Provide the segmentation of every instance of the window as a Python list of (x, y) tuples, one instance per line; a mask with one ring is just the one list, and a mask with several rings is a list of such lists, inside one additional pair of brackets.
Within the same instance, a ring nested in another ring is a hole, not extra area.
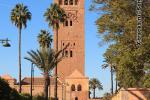
[(62, 5), (62, 0), (59, 0), (59, 5)]
[(73, 57), (73, 53), (74, 52), (70, 51), (70, 57)]
[(65, 26), (68, 26), (68, 21), (66, 20), (65, 22)]
[(70, 0), (69, 3), (71, 5), (73, 5), (73, 0)]
[(70, 26), (72, 26), (72, 19), (70, 22)]
[(75, 42), (74, 45), (75, 47)]
[(78, 97), (75, 97), (75, 100), (78, 100)]
[(75, 91), (75, 86), (74, 83), (71, 87), (71, 91)]
[(65, 56), (68, 57), (68, 51), (65, 51)]
[(68, 0), (64, 0), (64, 5), (68, 5)]
[(64, 49), (62, 52), (62, 56), (64, 57), (65, 56), (64, 53)]
[(78, 0), (75, 0), (75, 5), (79, 4), (78, 3)]
[(77, 87), (77, 91), (81, 91), (82, 89), (81, 85), (79, 84)]

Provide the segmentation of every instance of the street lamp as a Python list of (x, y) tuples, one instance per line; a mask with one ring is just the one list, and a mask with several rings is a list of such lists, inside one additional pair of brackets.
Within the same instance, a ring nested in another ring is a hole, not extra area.
[(30, 86), (31, 84), (30, 88), (31, 100), (32, 100), (32, 94), (33, 86), (34, 74), (34, 67), (32, 62), (31, 67), (31, 78), (30, 82), (31, 80), (30, 84), (31, 82)]
[(11, 45), (9, 43), (10, 40), (6, 39), (0, 39), (0, 43), (2, 43), (3, 47), (10, 47)]

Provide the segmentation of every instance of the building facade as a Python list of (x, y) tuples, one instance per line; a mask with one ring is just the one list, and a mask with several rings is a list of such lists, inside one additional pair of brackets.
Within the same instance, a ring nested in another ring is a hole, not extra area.
[[(58, 65), (58, 99), (61, 100), (88, 100), (89, 88), (89, 81), (88, 77), (85, 76), (84, 63), (85, 65), (85, 45), (84, 40), (85, 42), (84, 35), (84, 0), (54, 0), (54, 3), (56, 3), (60, 5), (65, 11), (67, 15), (67, 20), (62, 24), (60, 24), (60, 27), (58, 33), (58, 50), (60, 50), (64, 48), (68, 43), (69, 45), (65, 51), (64, 49), (63, 53), (64, 58)], [(42, 94), (43, 90), (44, 81), (42, 77), (34, 77), (33, 84), (33, 91), (32, 89), (33, 95), (35, 95)], [(30, 83), (31, 78), (29, 77), (25, 77), (22, 81), (22, 92), (25, 93), (30, 93)], [(18, 89), (18, 86), (15, 79), (11, 78), (11, 77), (7, 75), (2, 78), (9, 77), (9, 78), (5, 79), (9, 82), (11, 87)], [(54, 78), (51, 78), (50, 80), (49, 93), (49, 97), (54, 97), (54, 86), (55, 86), (54, 82)], [(54, 48), (56, 48), (56, 34), (54, 34)]]

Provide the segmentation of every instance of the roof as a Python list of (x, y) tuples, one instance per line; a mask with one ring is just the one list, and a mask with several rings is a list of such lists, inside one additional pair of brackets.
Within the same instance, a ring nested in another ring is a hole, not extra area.
[(77, 70), (74, 70), (76, 71), (72, 71), (74, 72), (67, 77), (68, 78), (87, 78)]
[[(34, 85), (44, 85), (44, 78), (40, 77), (34, 77), (33, 82)], [(25, 77), (22, 81), (22, 85), (30, 85), (31, 82), (31, 78), (29, 77)], [(55, 84), (55, 79), (53, 78), (50, 79), (50, 84), (53, 85)], [(61, 85), (61, 84), (58, 80), (58, 84)]]
[(8, 74), (4, 74), (6, 75), (3, 75), (0, 77), (6, 80), (11, 80), (15, 79)]

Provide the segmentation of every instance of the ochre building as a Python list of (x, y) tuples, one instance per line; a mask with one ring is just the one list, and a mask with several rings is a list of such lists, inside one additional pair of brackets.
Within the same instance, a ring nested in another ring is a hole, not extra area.
[[(66, 12), (67, 16), (67, 20), (62, 24), (60, 24), (60, 27), (58, 33), (58, 50), (60, 50), (64, 48), (69, 43), (69, 47), (63, 52), (64, 59), (58, 64), (58, 99), (61, 100), (88, 100), (89, 88), (89, 81), (88, 77), (85, 76), (85, 44), (84, 25), (84, 0), (54, 0), (54, 2), (59, 4)], [(42, 94), (43, 90), (44, 81), (42, 77), (34, 77), (33, 84), (33, 95)], [(30, 93), (30, 83), (31, 78), (29, 77), (25, 77), (22, 81), (22, 92), (25, 93)], [(18, 85), (16, 84), (16, 80), (11, 77), (7, 75), (3, 76), (9, 83), (11, 87), (18, 89)], [(55, 86), (54, 82), (54, 78), (51, 78), (51, 80), (49, 90), (49, 95), (50, 97), (54, 97), (54, 86)], [(56, 48), (56, 34), (54, 34), (54, 48)]]

